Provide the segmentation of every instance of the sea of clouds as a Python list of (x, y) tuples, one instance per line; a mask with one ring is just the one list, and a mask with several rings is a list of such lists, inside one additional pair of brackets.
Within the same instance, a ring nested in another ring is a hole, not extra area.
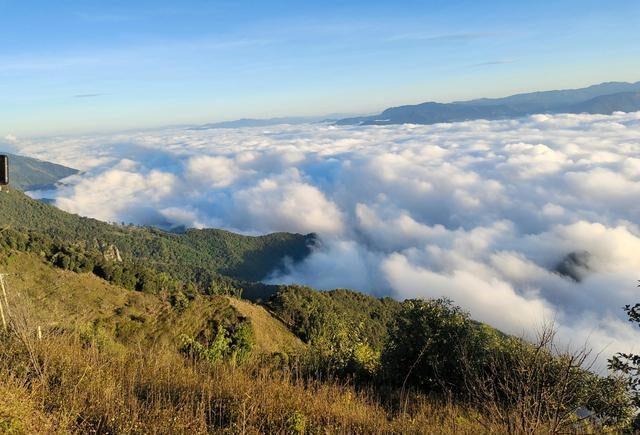
[[(175, 129), (94, 136), (23, 140), (9, 137), (16, 152), (82, 169), (83, 173), (65, 180), (66, 185), (54, 192), (56, 205), (68, 211), (104, 220), (166, 226), (219, 227), (248, 234), (282, 231), (319, 234), (322, 241), (310, 257), (269, 281), (301, 283), (324, 289), (343, 287), (400, 298), (447, 296), (469, 311), (473, 317), (516, 335), (539, 328), (543, 322), (554, 321), (564, 342), (579, 346), (586, 342), (607, 356), (621, 350), (637, 350), (640, 334), (625, 318), (622, 306), (640, 301), (636, 284), (640, 276), (640, 113), (611, 115), (536, 115), (516, 120), (466, 122), (425, 126), (336, 127), (323, 124), (261, 128), (198, 130)], [(573, 278), (554, 271), (563, 261)]]

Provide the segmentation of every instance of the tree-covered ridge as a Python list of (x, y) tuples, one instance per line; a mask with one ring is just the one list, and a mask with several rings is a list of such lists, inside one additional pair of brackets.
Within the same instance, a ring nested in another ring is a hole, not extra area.
[(282, 260), (286, 257), (294, 262), (301, 261), (310, 253), (310, 249), (316, 241), (316, 236), (312, 234), (304, 235), (280, 232), (256, 237), (243, 236), (220, 229), (190, 229), (178, 236), (181, 241), (197, 251), (215, 258), (227, 258), (226, 266), (218, 270), (222, 274), (236, 278), (251, 281), (258, 281), (284, 264)]
[(283, 265), (286, 257), (296, 262), (308, 255), (316, 236), (312, 234), (306, 235), (286, 233), (277, 233), (255, 237), (241, 235), (221, 230), (189, 230), (183, 234), (170, 233), (158, 229), (108, 223), (67, 213), (52, 206), (33, 200), (16, 190), (0, 193), (0, 226), (22, 230), (35, 230), (54, 239), (83, 245), (87, 248), (116, 246), (124, 259), (144, 261), (148, 267), (170, 274), (180, 280), (197, 282), (205, 285), (212, 274), (221, 273), (237, 279), (258, 281)]

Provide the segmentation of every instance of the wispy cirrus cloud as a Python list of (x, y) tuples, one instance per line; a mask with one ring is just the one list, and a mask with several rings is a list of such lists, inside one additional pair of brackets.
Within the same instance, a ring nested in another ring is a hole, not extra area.
[(416, 32), (412, 33), (396, 34), (385, 39), (390, 42), (411, 41), (438, 42), (466, 42), (480, 40), (498, 36), (500, 34), (488, 32), (467, 32), (443, 34), (438, 34)]
[(76, 98), (93, 98), (102, 96), (105, 94), (99, 93), (87, 93), (83, 94), (77, 94), (72, 97)]
[(277, 44), (281, 40), (269, 38), (250, 38), (241, 36), (239, 37), (215, 38), (206, 37), (178, 40), (164, 40), (160, 39), (140, 41), (135, 41), (128, 45), (85, 51), (80, 50), (62, 52), (54, 54), (34, 52), (12, 56), (0, 57), (0, 74), (39, 73), (69, 69), (76, 71), (84, 69), (102, 69), (110, 67), (124, 68), (130, 66), (164, 64), (170, 56), (178, 57), (198, 53), (203, 55), (229, 51), (237, 51)]
[(516, 62), (514, 60), (510, 60), (504, 59), (506, 60), (496, 60), (477, 63), (470, 65), (470, 67), (478, 67), (495, 66), (509, 64)]

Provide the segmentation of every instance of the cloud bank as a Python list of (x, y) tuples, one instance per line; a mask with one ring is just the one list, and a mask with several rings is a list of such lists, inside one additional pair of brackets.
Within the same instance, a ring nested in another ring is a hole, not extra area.
[(640, 275), (640, 113), (610, 115), (536, 115), (517, 120), (464, 122), (451, 124), (356, 127), (313, 125), (195, 131), (169, 130), (91, 137), (57, 138), (14, 142), (20, 152), (82, 169), (84, 173), (72, 177), (55, 194), (57, 205), (66, 210), (104, 220), (175, 226), (220, 227), (249, 234), (277, 231), (318, 232), (323, 242), (307, 260), (290, 268), (284, 275), (270, 277), (273, 282), (304, 283), (320, 288), (346, 287), (398, 298), (447, 296), (471, 312), (473, 317), (515, 334), (540, 326), (545, 321), (555, 321), (565, 342), (580, 345), (586, 341), (607, 356), (618, 350), (633, 350), (640, 336), (624, 319), (622, 305), (640, 300), (635, 284)]

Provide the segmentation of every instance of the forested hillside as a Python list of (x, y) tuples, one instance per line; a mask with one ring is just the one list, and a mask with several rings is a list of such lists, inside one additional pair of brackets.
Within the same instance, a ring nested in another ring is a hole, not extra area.
[(192, 229), (183, 234), (176, 234), (152, 228), (145, 228), (128, 225), (115, 225), (67, 213), (49, 205), (31, 199), (17, 190), (0, 193), (0, 226), (22, 230), (29, 230), (44, 234), (53, 239), (71, 242), (86, 249), (107, 249), (114, 245), (123, 258), (131, 260), (144, 260), (147, 266), (168, 273), (178, 279), (196, 282), (205, 287), (216, 273), (222, 274), (238, 279), (254, 281), (261, 279), (282, 265), (285, 257), (297, 262), (308, 255), (316, 237), (312, 234), (306, 235), (286, 233), (277, 233), (255, 237), (245, 236), (217, 229), (198, 230)]
[[(11, 154), (7, 154), (10, 160), (10, 182), (13, 187), (24, 191), (49, 188), (62, 179), (79, 172), (75, 169), (69, 168), (64, 166), (28, 157)], [(0, 149), (0, 154), (4, 153)]]
[(319, 292), (308, 287), (294, 286), (281, 286), (267, 302), (267, 306), (300, 337), (306, 341), (310, 341), (325, 333), (324, 329), (329, 325), (339, 325), (349, 330), (359, 329), (362, 336), (377, 350), (381, 350), (387, 339), (388, 326), (401, 310), (401, 303), (390, 298), (379, 299), (368, 295), (344, 289), (340, 289), (324, 292)]

